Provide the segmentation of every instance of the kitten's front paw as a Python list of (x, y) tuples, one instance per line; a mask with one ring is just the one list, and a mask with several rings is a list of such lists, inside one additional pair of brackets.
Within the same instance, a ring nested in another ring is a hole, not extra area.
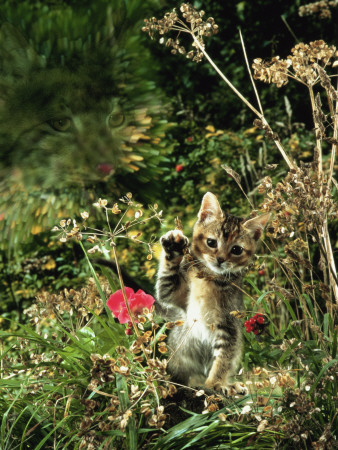
[(188, 247), (189, 241), (187, 237), (179, 230), (171, 230), (161, 237), (160, 241), (163, 248), (168, 258), (170, 258), (184, 254), (184, 250)]

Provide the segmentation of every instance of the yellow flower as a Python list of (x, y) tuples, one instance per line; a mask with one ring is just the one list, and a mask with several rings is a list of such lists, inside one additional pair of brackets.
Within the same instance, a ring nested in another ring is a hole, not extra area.
[(48, 260), (47, 263), (42, 266), (43, 269), (48, 270), (52, 270), (56, 267), (56, 263), (54, 259), (52, 259), (52, 258)]
[(205, 129), (210, 132), (205, 135), (205, 136), (207, 139), (211, 137), (216, 137), (224, 134), (224, 131), (220, 130), (215, 131), (215, 129), (213, 125), (208, 125)]
[(252, 134), (256, 132), (257, 131), (257, 127), (255, 126), (253, 127), (248, 129), (244, 131), (244, 134)]
[(38, 234), (42, 231), (42, 227), (39, 225), (34, 225), (31, 230), (31, 232), (33, 235), (37, 235)]

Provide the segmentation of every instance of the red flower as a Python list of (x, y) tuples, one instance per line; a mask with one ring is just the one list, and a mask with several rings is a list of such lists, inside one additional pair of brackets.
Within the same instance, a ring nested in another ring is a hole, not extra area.
[(97, 168), (102, 174), (107, 175), (109, 174), (113, 171), (114, 167), (112, 164), (106, 163), (100, 163), (102, 164), (98, 164)]
[(193, 141), (193, 137), (191, 136), (187, 138), (188, 143), (189, 142), (192, 142)]
[(177, 164), (176, 167), (176, 172), (178, 172), (178, 173), (182, 171), (184, 168), (185, 167), (181, 164)]
[(258, 274), (261, 276), (265, 275), (265, 271), (266, 270), (262, 269), (258, 271)]
[[(149, 310), (155, 301), (155, 300), (152, 296), (147, 294), (143, 291), (139, 290), (135, 293), (133, 289), (125, 287), (126, 294), (128, 301), (129, 306), (134, 318), (135, 322), (137, 322), (137, 316), (143, 313), (143, 308), (148, 308)], [(122, 290), (118, 290), (108, 298), (107, 305), (112, 312), (114, 316), (118, 319), (121, 324), (127, 323), (131, 321), (124, 299), (122, 292)]]

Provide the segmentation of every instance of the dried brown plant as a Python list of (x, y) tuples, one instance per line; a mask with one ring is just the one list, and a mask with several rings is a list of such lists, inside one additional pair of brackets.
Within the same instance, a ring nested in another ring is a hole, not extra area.
[[(253, 76), (250, 71), (242, 35), (241, 39), (246, 61), (258, 104), (258, 109), (249, 102), (235, 87), (216, 65), (205, 50), (202, 33), (195, 35), (188, 23), (182, 24), (182, 20), (186, 21), (186, 15), (180, 21), (180, 28), (191, 35), (194, 47), (200, 51), (223, 80), (254, 113), (257, 117), (254, 123), (256, 127), (263, 130), (266, 137), (274, 142), (288, 167), (289, 172), (286, 178), (273, 187), (270, 177), (265, 178), (258, 189), (261, 193), (266, 192), (268, 197), (261, 206), (262, 211), (276, 211), (276, 217), (272, 225), (272, 235), (279, 238), (284, 235), (288, 237), (298, 239), (298, 244), (289, 243), (286, 247), (287, 257), (284, 262), (297, 262), (299, 267), (305, 265), (310, 271), (310, 277), (313, 277), (309, 250), (307, 246), (307, 257), (300, 256), (292, 248), (304, 241), (306, 245), (314, 239), (317, 243), (321, 254), (321, 268), (324, 273), (325, 285), (329, 286), (330, 294), (338, 304), (338, 288), (335, 263), (328, 228), (328, 221), (337, 218), (337, 206), (332, 197), (332, 185), (336, 183), (333, 177), (334, 164), (338, 139), (338, 93), (332, 82), (334, 75), (329, 73), (329, 69), (338, 66), (336, 47), (327, 45), (323, 40), (312, 41), (308, 44), (298, 43), (285, 60), (277, 56), (268, 62), (258, 58), (253, 61)], [(302, 164), (289, 156), (287, 148), (282, 144), (278, 135), (269, 124), (264, 114), (254, 79), (282, 87), (291, 79), (299, 82), (308, 88), (313, 117), (315, 136), (313, 162), (307, 165)], [(169, 19), (162, 22), (154, 18), (146, 22), (144, 29), (153, 38), (156, 32), (163, 34), (172, 31), (177, 32), (176, 15), (172, 16), (168, 13), (170, 17), (176, 17), (172, 24)], [(323, 167), (323, 140), (331, 144), (329, 164)], [(324, 91), (327, 101), (328, 113), (324, 112), (321, 95), (319, 85)], [(189, 20), (192, 15), (197, 16), (193, 7), (189, 4)], [(300, 229), (299, 222), (302, 221), (305, 233)], [(185, 10), (187, 4), (183, 4), (181, 11)], [(157, 25), (150, 28), (149, 23)], [(301, 293), (297, 288), (297, 294)]]
[(338, 6), (337, 0), (331, 0), (333, 1), (325, 0), (321, 0), (315, 2), (309, 3), (305, 5), (300, 6), (298, 12), (300, 17), (307, 16), (317, 16), (321, 19), (332, 19), (332, 9)]

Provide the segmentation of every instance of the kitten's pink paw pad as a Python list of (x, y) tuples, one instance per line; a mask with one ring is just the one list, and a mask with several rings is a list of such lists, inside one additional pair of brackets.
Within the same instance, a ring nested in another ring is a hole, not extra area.
[(160, 241), (162, 246), (166, 253), (173, 256), (176, 255), (182, 255), (184, 249), (188, 246), (189, 242), (188, 238), (179, 230), (171, 230), (161, 237)]

